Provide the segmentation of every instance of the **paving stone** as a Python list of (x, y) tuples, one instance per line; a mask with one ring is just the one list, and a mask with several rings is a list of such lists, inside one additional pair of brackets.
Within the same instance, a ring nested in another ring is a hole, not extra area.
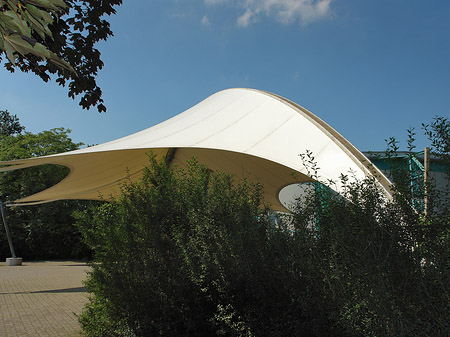
[(87, 300), (87, 294), (82, 282), (86, 277), (86, 272), (89, 268), (85, 263), (70, 261), (46, 261), (44, 262), (23, 262), (23, 266), (6, 266), (6, 262), (0, 263), (0, 336), (11, 337), (26, 337), (47, 336), (51, 337), (80, 336), (80, 329), (76, 315), (80, 313)]

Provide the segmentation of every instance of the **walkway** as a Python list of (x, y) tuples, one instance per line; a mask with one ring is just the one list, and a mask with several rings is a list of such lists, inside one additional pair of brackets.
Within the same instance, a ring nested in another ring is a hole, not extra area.
[(66, 261), (62, 262), (24, 262), (22, 266), (6, 266), (5, 262), (0, 263), (0, 335), (7, 337), (21, 337), (34, 336), (47, 337), (80, 336), (80, 328), (75, 314), (79, 314), (83, 306), (87, 301), (87, 295), (82, 283), (85, 278), (88, 267), (85, 263)]

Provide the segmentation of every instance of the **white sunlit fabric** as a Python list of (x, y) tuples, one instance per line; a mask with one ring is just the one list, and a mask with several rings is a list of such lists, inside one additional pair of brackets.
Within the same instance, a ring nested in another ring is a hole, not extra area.
[(278, 196), (282, 188), (293, 183), (313, 181), (299, 155), (308, 150), (312, 152), (318, 167), (320, 180), (332, 180), (337, 182), (334, 188), (339, 192), (341, 187), (339, 180), (341, 174), (349, 174), (357, 180), (374, 174), (389, 197), (389, 182), (379, 170), (372, 166), (367, 158), (335, 130), (310, 112), (295, 103), (276, 95), (253, 89), (228, 89), (212, 95), (193, 107), (166, 121), (137, 133), (110, 142), (87, 148), (54, 155), (0, 163), (0, 172), (24, 168), (44, 164), (66, 165), (70, 170), (69, 175), (56, 185), (36, 194), (14, 201), (16, 205), (36, 204), (65, 199), (75, 199), (110, 200), (120, 192), (120, 187), (126, 180), (139, 180), (143, 169), (148, 162), (148, 154), (150, 150), (159, 158), (170, 158), (171, 165), (183, 167), (187, 159), (194, 157), (211, 169), (231, 173), (238, 179), (245, 178), (261, 182), (264, 186), (265, 200), (271, 204), (274, 210), (285, 210)]

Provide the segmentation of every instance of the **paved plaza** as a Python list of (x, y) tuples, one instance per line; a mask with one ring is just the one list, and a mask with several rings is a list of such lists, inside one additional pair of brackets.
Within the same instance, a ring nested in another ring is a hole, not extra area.
[(0, 263), (0, 337), (26, 337), (30, 336), (49, 337), (80, 336), (80, 329), (76, 315), (80, 313), (83, 306), (87, 301), (87, 294), (82, 282), (86, 277), (86, 272), (89, 268), (85, 263), (68, 261), (53, 262), (24, 262), (22, 266), (6, 266), (5, 262)]

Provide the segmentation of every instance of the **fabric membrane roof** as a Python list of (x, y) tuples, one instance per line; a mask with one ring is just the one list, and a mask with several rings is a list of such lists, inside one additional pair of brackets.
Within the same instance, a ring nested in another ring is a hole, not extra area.
[(96, 146), (54, 155), (4, 162), (0, 162), (0, 172), (25, 168), (45, 164), (66, 165), (70, 170), (69, 175), (59, 183), (41, 192), (15, 201), (14, 205), (27, 205), (43, 203), (64, 199), (75, 199), (110, 200), (120, 192), (120, 187), (127, 179), (136, 180), (140, 178), (144, 167), (148, 162), (148, 154), (150, 150), (159, 158), (166, 158), (173, 165), (183, 167), (187, 159), (194, 157), (211, 169), (231, 173), (238, 179), (246, 177), (264, 184), (265, 200), (271, 204), (274, 210), (286, 210), (278, 198), (281, 189), (289, 184), (313, 181), (299, 155), (311, 150), (320, 169), (318, 173), (320, 180), (336, 180), (335, 190), (340, 191), (339, 176), (346, 173), (359, 180), (374, 174), (386, 195), (390, 196), (389, 181), (362, 153), (330, 126), (304, 108), (280, 96), (258, 90), (237, 88), (220, 91), (180, 114), (159, 124), (134, 134)]

